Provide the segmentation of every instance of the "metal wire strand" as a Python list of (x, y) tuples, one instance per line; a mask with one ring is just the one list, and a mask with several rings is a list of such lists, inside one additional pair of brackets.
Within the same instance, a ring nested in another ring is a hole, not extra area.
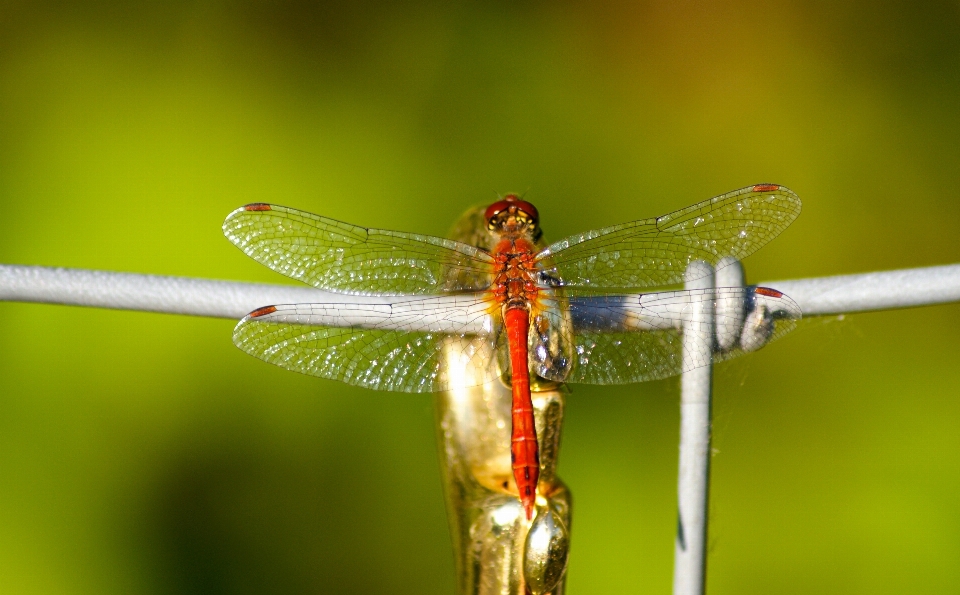
[[(338, 303), (389, 304), (406, 298), (384, 298), (339, 294), (290, 285), (261, 284), (191, 278), (37, 266), (0, 265), (0, 301), (47, 303), (239, 319), (260, 306), (275, 304), (306, 303)], [(960, 264), (848, 275), (768, 282), (758, 284), (782, 291), (799, 304), (804, 316), (827, 315), (938, 304), (960, 301)]]

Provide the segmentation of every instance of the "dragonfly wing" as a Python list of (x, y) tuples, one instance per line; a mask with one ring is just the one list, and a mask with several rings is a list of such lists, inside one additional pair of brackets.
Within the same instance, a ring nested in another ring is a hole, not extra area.
[(486, 383), (497, 375), (490, 330), (492, 323), (485, 303), (474, 296), (455, 295), (425, 299), (410, 300), (394, 304), (306, 304), (268, 306), (251, 312), (236, 327), (233, 335), (234, 343), (246, 353), (289, 370), (377, 390), (404, 392), (431, 392)]
[[(795, 302), (782, 293), (762, 288), (719, 288), (710, 290), (688, 290), (626, 295), (599, 295), (587, 293), (568, 297), (572, 321), (575, 362), (567, 381), (591, 384), (621, 384), (666, 378), (709, 363), (727, 360), (757, 349), (793, 329), (802, 313)], [(712, 355), (700, 352), (686, 353), (682, 333), (697, 333), (712, 347)], [(714, 312), (714, 324), (703, 323), (698, 311), (710, 307)]]
[(544, 259), (543, 273), (565, 286), (604, 289), (624, 289), (674, 285), (682, 281), (687, 265), (694, 260), (701, 260), (716, 264), (721, 257), (730, 256), (741, 259), (754, 252), (782, 232), (800, 214), (801, 202), (795, 193), (783, 186), (764, 184), (739, 189), (657, 218), (636, 221), (573, 236), (552, 244), (538, 254), (538, 258)]
[[(285, 207), (265, 204), (252, 204), (240, 208), (229, 214), (223, 224), (223, 231), (227, 238), (252, 258), (278, 272), (321, 289), (360, 294), (431, 294), (450, 290), (483, 289), (490, 285), (492, 259), (485, 251), (462, 243), (435, 237), (376, 229), (368, 229)], [(476, 287), (463, 287), (463, 278), (475, 279)]]

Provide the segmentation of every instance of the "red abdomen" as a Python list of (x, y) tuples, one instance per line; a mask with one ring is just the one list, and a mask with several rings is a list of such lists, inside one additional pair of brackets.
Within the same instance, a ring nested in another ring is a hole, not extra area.
[(540, 470), (538, 448), (530, 386), (528, 363), (528, 344), (529, 312), (521, 308), (509, 308), (505, 313), (505, 324), (507, 329), (512, 371), (512, 416), (511, 459), (514, 476), (527, 519), (531, 519), (535, 503)]

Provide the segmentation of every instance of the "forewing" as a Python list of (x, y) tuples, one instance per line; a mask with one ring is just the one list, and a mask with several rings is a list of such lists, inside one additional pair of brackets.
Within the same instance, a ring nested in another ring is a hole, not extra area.
[[(573, 327), (575, 362), (567, 381), (573, 383), (602, 384), (621, 384), (666, 378), (709, 363), (727, 360), (757, 349), (792, 330), (801, 316), (801, 311), (795, 302), (785, 295), (771, 290), (748, 288), (719, 288), (711, 290), (687, 290), (642, 294), (597, 296), (590, 293), (568, 297)], [(694, 333), (712, 348), (712, 354), (699, 351), (686, 351), (682, 333)], [(697, 310), (704, 307), (714, 309), (714, 324), (704, 323)], [(735, 335), (734, 341), (726, 337)]]
[(234, 330), (234, 343), (246, 353), (289, 370), (377, 390), (405, 392), (430, 392), (483, 384), (498, 376), (489, 329), (492, 323), (484, 301), (471, 296), (448, 296), (406, 301), (391, 305), (377, 304), (307, 304), (270, 306), (258, 309), (244, 318)]
[[(435, 237), (360, 227), (278, 205), (252, 204), (236, 209), (224, 220), (223, 231), (227, 238), (252, 258), (278, 272), (325, 290), (367, 295), (428, 294), (454, 290), (482, 289), (490, 285), (491, 259), (486, 252), (462, 243)], [(463, 278), (474, 279), (477, 286), (463, 287)]]
[(537, 256), (544, 261), (544, 273), (564, 286), (603, 289), (624, 289), (674, 285), (683, 281), (684, 272), (690, 262), (701, 259), (715, 265), (724, 255), (741, 259), (751, 254), (782, 232), (800, 213), (801, 203), (796, 194), (781, 185), (764, 184), (739, 189), (661, 217), (631, 222), (570, 237), (550, 245)]

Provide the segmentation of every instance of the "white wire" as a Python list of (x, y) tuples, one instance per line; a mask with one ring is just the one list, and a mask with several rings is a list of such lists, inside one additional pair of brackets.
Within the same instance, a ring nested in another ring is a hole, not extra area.
[[(34, 266), (0, 265), (0, 301), (33, 302), (147, 311), (239, 319), (252, 310), (265, 305), (301, 303), (363, 303), (386, 304), (409, 301), (409, 297), (379, 297), (357, 296), (326, 292), (304, 286), (260, 284), (178, 277)], [(954, 302), (960, 301), (960, 265), (941, 266), (829, 277), (767, 282), (759, 284), (783, 291), (800, 305), (804, 316), (826, 315)]]
[(13, 301), (72, 305), (239, 319), (258, 307), (266, 305), (304, 303), (393, 303), (399, 298), (374, 298), (331, 293), (304, 286), (261, 284), (179, 277), (35, 266), (0, 265), (0, 301)]
[(795, 280), (766, 282), (759, 284), (780, 290), (797, 302), (805, 316), (828, 315), (948, 303), (960, 301), (960, 264), (950, 265)]
[[(703, 328), (711, 329), (714, 325), (714, 309), (706, 302), (700, 302), (692, 308), (690, 317), (684, 321), (684, 326), (690, 325), (695, 331), (682, 333), (684, 366), (681, 382), (681, 417), (678, 485), (678, 530), (675, 544), (674, 595), (699, 595), (703, 593), (705, 582), (706, 533), (709, 478), (711, 422), (712, 365), (697, 365), (701, 361), (712, 361), (713, 331), (703, 332)], [(709, 264), (695, 260), (687, 269), (686, 289), (711, 290), (714, 286), (713, 269)], [(694, 362), (692, 368), (687, 365), (687, 360)]]

